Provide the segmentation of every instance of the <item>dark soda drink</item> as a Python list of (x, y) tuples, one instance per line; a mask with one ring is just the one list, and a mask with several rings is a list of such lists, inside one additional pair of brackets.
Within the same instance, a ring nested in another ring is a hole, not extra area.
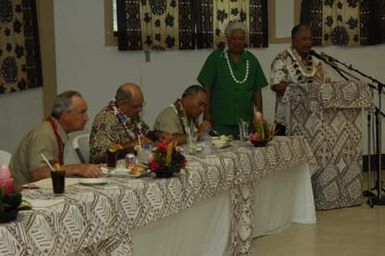
[(107, 153), (107, 160), (106, 158), (107, 167), (116, 167), (117, 159), (117, 151), (115, 150), (108, 150)]
[(53, 190), (55, 194), (60, 194), (64, 193), (65, 183), (65, 170), (57, 170), (55, 171), (51, 171), (51, 175)]

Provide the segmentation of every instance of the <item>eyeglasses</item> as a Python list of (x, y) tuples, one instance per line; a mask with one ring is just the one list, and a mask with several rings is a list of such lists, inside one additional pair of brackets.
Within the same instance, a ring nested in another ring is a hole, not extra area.
[(135, 109), (143, 108), (146, 104), (146, 101), (144, 101), (140, 104), (134, 105), (128, 103), (128, 106)]
[(74, 109), (71, 110), (67, 112), (69, 112), (81, 115), (83, 116), (87, 114), (87, 109), (79, 110), (81, 111)]

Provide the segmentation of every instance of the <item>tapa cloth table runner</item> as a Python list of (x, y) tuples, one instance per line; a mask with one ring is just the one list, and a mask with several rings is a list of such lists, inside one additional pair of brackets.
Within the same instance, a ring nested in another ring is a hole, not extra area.
[[(16, 221), (0, 225), (0, 254), (7, 255), (135, 255), (131, 237), (131, 230), (161, 219), (178, 213), (183, 214), (184, 209), (193, 207), (195, 203), (218, 195), (224, 191), (231, 191), (232, 216), (231, 225), (231, 255), (250, 255), (252, 238), (251, 227), (253, 192), (252, 185), (254, 180), (262, 178), (279, 169), (293, 167), (305, 163), (316, 164), (312, 153), (308, 145), (302, 137), (283, 137), (274, 139), (266, 148), (255, 148), (250, 145), (239, 145), (209, 154), (191, 155), (186, 155), (188, 162), (187, 168), (178, 177), (169, 179), (138, 179), (133, 182), (128, 182), (127, 178), (112, 177), (108, 178), (109, 183), (105, 185), (90, 186), (74, 185), (66, 188), (64, 196), (64, 203), (47, 209), (35, 209), (28, 211), (20, 212)], [(23, 196), (33, 199), (50, 199), (55, 198), (51, 189), (23, 190)]]

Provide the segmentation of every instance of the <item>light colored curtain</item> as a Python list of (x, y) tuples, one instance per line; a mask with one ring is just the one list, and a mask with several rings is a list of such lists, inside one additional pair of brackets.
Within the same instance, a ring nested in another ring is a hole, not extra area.
[(222, 46), (225, 42), (225, 29), (229, 21), (235, 20), (244, 22), (247, 26), (249, 30), (248, 37), (248, 47), (267, 47), (268, 43), (267, 20), (267, 0), (240, 0), (236, 1), (232, 0), (117, 0), (118, 34), (119, 50), (162, 50), (214, 48)]
[(179, 15), (177, 3), (180, 1), (170, 0), (147, 0), (142, 2), (140, 9), (141, 24), (143, 49), (179, 49), (179, 24), (178, 19)]
[(346, 46), (358, 46), (379, 44), (385, 41), (385, 0), (372, 0), (368, 1), (352, 0), (302, 0), (301, 15), (301, 23), (310, 25), (313, 33), (313, 44), (319, 46), (337, 45)]
[(338, 1), (324, 1), (323, 8), (323, 20), (322, 35), (323, 33), (322, 42), (323, 46), (335, 45), (356, 46), (360, 46), (360, 14), (359, 1), (349, 0), (342, 0)]
[(229, 21), (241, 21), (245, 23), (248, 29), (247, 38), (247, 43), (249, 48), (264, 47), (268, 47), (268, 41), (267, 6), (267, 0), (241, 0), (237, 1), (231, 0), (198, 0), (196, 25), (197, 49), (222, 47), (226, 41), (225, 34), (225, 29)]
[(0, 3), (0, 94), (5, 93), (9, 93), (36, 87), (42, 86), (40, 58), (39, 43), (38, 39), (36, 13), (35, 0), (1, 0)]
[(117, 4), (118, 16), (118, 24), (119, 50), (164, 50), (187, 49), (192, 49), (195, 47), (193, 21), (193, 0), (118, 0)]
[[(250, 15), (249, 12), (250, 0), (241, 0), (237, 1), (227, 0), (221, 1), (213, 1), (213, 29), (214, 33), (213, 34), (213, 38), (214, 46), (220, 47), (226, 43), (226, 39), (225, 30), (229, 22), (236, 21), (240, 21), (246, 24), (247, 28), (249, 28), (249, 19)], [(247, 35), (247, 40), (246, 42), (249, 46), (249, 38)]]

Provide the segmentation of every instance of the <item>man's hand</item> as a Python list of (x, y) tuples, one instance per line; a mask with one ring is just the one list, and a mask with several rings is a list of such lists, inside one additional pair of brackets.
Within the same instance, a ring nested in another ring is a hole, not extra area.
[[(72, 174), (74, 174), (85, 177), (92, 178), (96, 178), (101, 176), (102, 174), (101, 170), (100, 169), (101, 165), (89, 164), (81, 164), (77, 165), (71, 165), (71, 170), (75, 171), (76, 172)], [(70, 173), (68, 173), (67, 172), (67, 176), (71, 176), (73, 175), (68, 175)]]
[(278, 84), (276, 84), (272, 86), (273, 91), (275, 91), (279, 96), (283, 96), (284, 92), (285, 93), (287, 86), (288, 88), (289, 83), (286, 81), (282, 81)]
[(173, 139), (173, 135), (167, 132), (162, 131), (158, 131), (158, 140), (161, 141), (166, 140), (168, 141)]
[(205, 129), (212, 130), (212, 126), (210, 122), (206, 120), (204, 120), (200, 125), (198, 128), (198, 132), (199, 134), (203, 134)]

